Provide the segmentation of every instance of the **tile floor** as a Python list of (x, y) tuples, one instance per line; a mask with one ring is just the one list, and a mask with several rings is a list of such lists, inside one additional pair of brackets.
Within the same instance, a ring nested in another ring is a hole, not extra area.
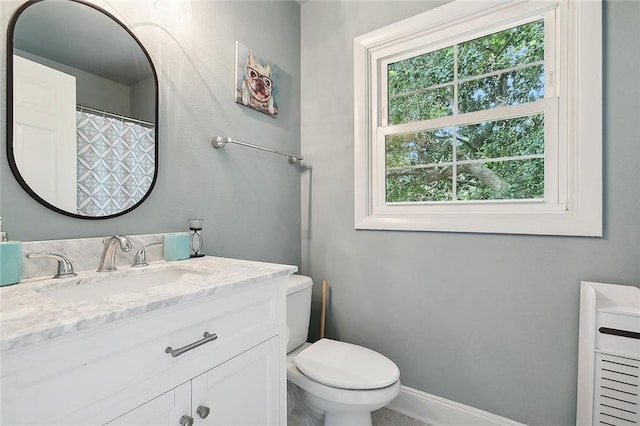
[(429, 426), (422, 422), (412, 418), (393, 411), (386, 408), (381, 409), (377, 410), (372, 413), (372, 422), (373, 426)]

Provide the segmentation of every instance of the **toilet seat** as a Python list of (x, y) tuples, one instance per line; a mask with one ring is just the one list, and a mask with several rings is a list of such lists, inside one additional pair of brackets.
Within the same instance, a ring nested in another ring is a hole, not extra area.
[(362, 390), (380, 389), (391, 385), (399, 380), (399, 371), (396, 365), (386, 357), (372, 350), (356, 345), (329, 339), (322, 339), (306, 348), (293, 358), (293, 362), (302, 373), (309, 378), (322, 384), (336, 388)]

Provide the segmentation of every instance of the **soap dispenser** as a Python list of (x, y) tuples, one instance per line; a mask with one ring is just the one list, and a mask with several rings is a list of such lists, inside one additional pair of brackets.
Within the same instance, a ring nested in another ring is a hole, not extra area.
[(22, 251), (21, 242), (13, 241), (8, 241), (8, 236), (6, 232), (2, 231), (2, 219), (0, 216), (0, 286), (4, 286), (18, 283), (21, 279), (22, 267), (22, 262), (21, 255)]

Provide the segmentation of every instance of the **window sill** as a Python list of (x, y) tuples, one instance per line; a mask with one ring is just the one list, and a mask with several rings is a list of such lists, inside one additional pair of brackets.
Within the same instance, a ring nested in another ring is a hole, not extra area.
[(580, 215), (570, 211), (565, 211), (525, 212), (512, 213), (506, 212), (474, 212), (462, 211), (458, 212), (417, 214), (413, 213), (380, 213), (356, 217), (355, 226), (356, 230), (386, 230), (488, 233), (542, 235), (582, 236), (602, 237), (602, 219), (600, 214)]

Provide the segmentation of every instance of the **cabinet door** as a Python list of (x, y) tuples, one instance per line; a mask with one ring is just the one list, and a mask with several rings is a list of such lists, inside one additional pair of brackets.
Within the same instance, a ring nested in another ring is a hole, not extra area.
[(180, 418), (184, 415), (190, 415), (191, 411), (191, 383), (187, 382), (180, 386), (171, 390), (120, 416), (111, 421), (107, 422), (106, 425), (113, 426), (129, 426), (148, 425), (159, 426), (163, 425), (172, 426), (176, 426), (180, 424)]
[(279, 392), (280, 382), (278, 374), (279, 361), (277, 356), (278, 350), (278, 338), (275, 337), (235, 357), (215, 368), (193, 379), (192, 384), (192, 412), (197, 426), (208, 425), (280, 425), (279, 400)]

